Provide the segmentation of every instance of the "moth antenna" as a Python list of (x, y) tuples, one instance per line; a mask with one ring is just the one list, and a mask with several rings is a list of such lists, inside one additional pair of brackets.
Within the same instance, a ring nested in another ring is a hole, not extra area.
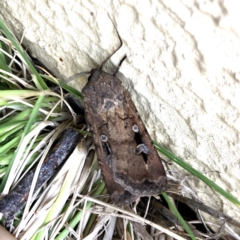
[[(59, 87), (61, 87), (66, 84), (75, 79), (81, 76), (88, 75), (86, 74), (91, 74), (91, 71), (85, 71), (87, 72), (78, 73), (68, 78), (62, 82), (59, 86), (53, 89), (55, 90)], [(120, 42), (120, 43), (119, 47), (104, 60), (100, 66), (99, 69), (103, 69), (102, 68), (107, 61), (122, 47), (122, 40), (117, 29), (115, 25), (112, 20), (113, 25), (115, 29)], [(122, 63), (126, 58), (126, 54), (123, 59), (120, 62), (118, 66), (113, 75), (115, 76), (117, 73)]]
[(122, 41), (118, 31), (114, 23), (113, 24), (113, 20), (112, 22), (114, 27), (117, 33), (120, 43), (119, 47), (104, 60), (100, 66), (99, 69), (103, 69), (102, 68), (107, 61), (122, 47)]
[(120, 67), (121, 67), (122, 62), (127, 58), (126, 54), (121, 60), (117, 68), (113, 74), (113, 76), (116, 76), (117, 72), (118, 72)]

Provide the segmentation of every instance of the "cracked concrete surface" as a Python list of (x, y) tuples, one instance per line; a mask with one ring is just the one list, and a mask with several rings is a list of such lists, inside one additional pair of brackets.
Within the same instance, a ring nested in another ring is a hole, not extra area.
[[(240, 90), (240, 17), (239, 10), (240, 4), (232, 0), (226, 1), (197, 1), (181, 0), (143, 1), (139, 0), (87, 1), (57, 1), (52, 0), (26, 1), (2, 0), (0, 4), (0, 14), (19, 38), (24, 34), (24, 44), (30, 51), (36, 57), (55, 74), (63, 79), (81, 71), (86, 71), (98, 66), (120, 44), (114, 24), (123, 40), (123, 46), (111, 59), (112, 63), (116, 66), (123, 55), (127, 54), (127, 59), (122, 65), (120, 72), (124, 86), (128, 88), (144, 122), (153, 138), (200, 171), (220, 186), (238, 198), (240, 194), (239, 184), (240, 174), (240, 145), (239, 141), (240, 119), (240, 106), (239, 102)], [(176, 173), (189, 178), (202, 199), (210, 205), (223, 211), (236, 219), (240, 219), (240, 213), (233, 205), (182, 170)], [(82, 78), (72, 84), (80, 90), (86, 84), (86, 78)], [(107, 64), (107, 70), (113, 71), (113, 65)], [(180, 168), (173, 167), (176, 171)]]

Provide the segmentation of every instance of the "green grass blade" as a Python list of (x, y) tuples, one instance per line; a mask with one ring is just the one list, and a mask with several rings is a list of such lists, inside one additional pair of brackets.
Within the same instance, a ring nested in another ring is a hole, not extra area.
[(17, 147), (19, 140), (20, 142), (21, 136), (22, 135), (18, 135), (18, 136), (12, 139), (7, 143), (2, 146), (1, 145), (0, 152), (0, 156), (2, 156), (8, 152), (10, 150), (15, 147)]
[(234, 204), (238, 206), (240, 206), (240, 204), (239, 200), (227, 192), (212, 181), (201, 173), (192, 167), (181, 159), (177, 157), (167, 150), (157, 143), (158, 142), (153, 141), (153, 142), (155, 145), (157, 150), (179, 165), (192, 174), (204, 182), (210, 187), (214, 189), (215, 191), (219, 193)]
[[(7, 57), (1, 50), (0, 52), (0, 69), (2, 69), (8, 72), (11, 72), (11, 70), (9, 66), (8, 65)], [(6, 44), (4, 42), (0, 41), (0, 49), (6, 49)]]
[(15, 124), (19, 122), (26, 122), (26, 119), (27, 121), (32, 110), (32, 108), (28, 107), (28, 108), (20, 112), (18, 112), (18, 114), (11, 116), (10, 116), (6, 118), (1, 121), (1, 128), (3, 128), (6, 124), (6, 126), (10, 126), (11, 124)]
[(5, 140), (5, 138), (9, 135), (5, 135), (7, 134), (11, 131), (15, 129), (15, 128), (19, 128), (19, 126), (25, 127), (23, 126), (25, 125), (27, 121), (25, 120), (18, 120), (14, 121), (8, 122), (1, 124), (0, 141), (0, 142)]
[(162, 195), (168, 204), (168, 205), (170, 209), (178, 219), (181, 224), (185, 230), (189, 235), (192, 238), (190, 239), (196, 240), (196, 237), (195, 236), (191, 230), (188, 225), (182, 217), (178, 211), (175, 206), (171, 201), (168, 196), (165, 192), (162, 192)]
[(0, 100), (11, 99), (15, 98), (19, 98), (21, 99), (34, 96), (43, 95), (43, 92), (39, 91), (27, 90), (0, 90)]
[(29, 131), (30, 131), (31, 127), (34, 123), (36, 119), (38, 113), (45, 96), (39, 96), (38, 100), (37, 100), (35, 105), (34, 108), (33, 108), (27, 124), (26, 125), (25, 129), (24, 130), (23, 136), (24, 138)]
[[(17, 132), (24, 127), (26, 121), (23, 122), (19, 124), (17, 124), (15, 125), (14, 123), (14, 127), (8, 130), (5, 134), (1, 134), (0, 137), (0, 143), (3, 142), (9, 137), (13, 134)], [(0, 155), (1, 157), (1, 153), (0, 151)]]

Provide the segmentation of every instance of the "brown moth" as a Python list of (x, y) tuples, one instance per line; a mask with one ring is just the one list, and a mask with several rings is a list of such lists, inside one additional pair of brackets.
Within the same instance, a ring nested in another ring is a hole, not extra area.
[(105, 61), (102, 64), (100, 68), (91, 70), (88, 82), (82, 91), (84, 98), (84, 104), (86, 121), (93, 135), (93, 139), (103, 176), (111, 198), (116, 205), (125, 205), (131, 203), (141, 196), (157, 195), (167, 187), (167, 180), (165, 171), (160, 158), (142, 121), (128, 91), (122, 86), (121, 82), (116, 76), (105, 72), (101, 69), (103, 65), (121, 46)]

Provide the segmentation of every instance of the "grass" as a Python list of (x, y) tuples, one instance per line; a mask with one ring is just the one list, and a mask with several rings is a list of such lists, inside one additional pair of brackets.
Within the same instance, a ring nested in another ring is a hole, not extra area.
[[(148, 216), (151, 220), (142, 217), (128, 209), (119, 208), (108, 203), (109, 198), (102, 198), (107, 192), (104, 182), (100, 178), (96, 154), (84, 142), (80, 143), (55, 177), (35, 194), (31, 193), (24, 210), (18, 216), (13, 223), (14, 229), (10, 232), (19, 239), (66, 239), (71, 236), (71, 239), (78, 239), (82, 237), (92, 239), (104, 232), (109, 239), (114, 235), (107, 235), (118, 231), (116, 226), (123, 226), (122, 236), (129, 236), (134, 240), (133, 231), (146, 223), (152, 230), (152, 235), (157, 235), (164, 233), (176, 239), (184, 239), (187, 233), (192, 240), (200, 236), (204, 239), (205, 235), (191, 229), (184, 216), (179, 214), (174, 200), (164, 193), (162, 195), (173, 214), (171, 217), (176, 216), (177, 224), (185, 229), (185, 233), (181, 227), (176, 228), (170, 224), (175, 231), (170, 231), (168, 227), (161, 226), (168, 219), (160, 220), (152, 211)], [(67, 127), (73, 126), (80, 132), (85, 132), (85, 126), (76, 124), (77, 120), (73, 111), (65, 99), (66, 94), (59, 94), (51, 90), (49, 86), (56, 86), (60, 81), (52, 76), (45, 70), (41, 68), (42, 75), (27, 55), (18, 41), (0, 19), (0, 29), (3, 34), (0, 38), (0, 121), (0, 189), (2, 194), (7, 194), (21, 178), (34, 165), (38, 166), (38, 170), (55, 141)], [(239, 206), (239, 200), (183, 161), (154, 141), (157, 149), (163, 154), (212, 188), (235, 205)], [(69, 86), (63, 84), (62, 89), (75, 96), (79, 101), (83, 101), (81, 93)], [(180, 187), (180, 179), (175, 179), (175, 183)], [(190, 190), (195, 197), (195, 191)], [(34, 174), (36, 179), (38, 171)], [(140, 207), (137, 212), (141, 212)]]

